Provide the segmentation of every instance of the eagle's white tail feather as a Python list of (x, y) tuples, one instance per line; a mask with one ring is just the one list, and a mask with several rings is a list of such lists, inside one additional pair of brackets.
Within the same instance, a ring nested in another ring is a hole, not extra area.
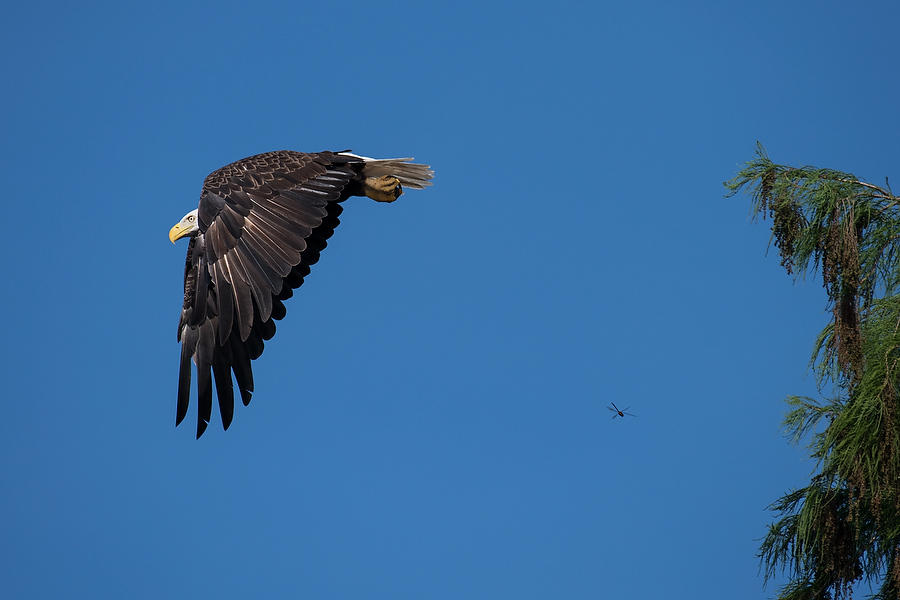
[(422, 189), (433, 184), (431, 180), (434, 174), (433, 170), (427, 165), (412, 163), (413, 157), (378, 159), (356, 155), (348, 152), (342, 152), (341, 155), (349, 156), (362, 159), (365, 163), (362, 174), (367, 177), (393, 176), (400, 180), (402, 186), (414, 189)]

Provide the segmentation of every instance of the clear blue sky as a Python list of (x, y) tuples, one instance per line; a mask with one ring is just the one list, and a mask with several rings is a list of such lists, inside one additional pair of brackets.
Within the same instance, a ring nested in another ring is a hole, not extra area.
[[(895, 3), (798, 2), (712, 3), (430, 3), (374, 2), (86, 4), (30, 2), (7, 6), (0, 40), (3, 189), (3, 416), (0, 420), (0, 595), (6, 598), (296, 597), (333, 599), (766, 598), (755, 555), (770, 501), (807, 478), (812, 465), (779, 433), (785, 394), (815, 392), (806, 364), (813, 339), (827, 317), (818, 279), (795, 285), (764, 252), (769, 231), (748, 221), (748, 199), (722, 199), (723, 186), (761, 139), (775, 160), (835, 167), (874, 180), (895, 176), (900, 151)], [(283, 148), (311, 151), (350, 148), (368, 156), (414, 156), (436, 168), (436, 186), (387, 206), (356, 198), (346, 204), (342, 224), (255, 367), (257, 392), (224, 434), (216, 416), (204, 439), (194, 440), (194, 403), (185, 426), (174, 428), (178, 348), (175, 338), (186, 244), (170, 245), (167, 229), (195, 206), (206, 173), (245, 155)], [(611, 422), (611, 400), (640, 416)]]

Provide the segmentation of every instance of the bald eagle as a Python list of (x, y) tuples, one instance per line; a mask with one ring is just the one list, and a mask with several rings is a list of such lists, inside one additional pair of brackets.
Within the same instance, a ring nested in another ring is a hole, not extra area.
[(309, 153), (275, 151), (240, 159), (213, 172), (204, 180), (198, 208), (188, 213), (168, 232), (171, 242), (189, 236), (184, 275), (184, 300), (176, 337), (182, 344), (177, 394), (176, 427), (185, 418), (189, 406), (192, 362), (196, 365), (198, 400), (197, 439), (206, 431), (212, 412), (212, 384), (214, 380), (223, 429), (227, 430), (233, 419), (234, 407), (232, 372), (244, 405), (249, 404), (254, 387), (251, 362), (261, 355), (265, 342), (275, 334), (275, 322), (286, 315), (284, 303), (302, 283), (339, 223), (340, 203), (352, 196), (366, 196), (380, 202), (393, 202), (405, 188), (421, 189), (432, 184), (433, 171), (426, 165), (411, 163), (412, 158), (376, 159), (355, 155), (348, 151)]

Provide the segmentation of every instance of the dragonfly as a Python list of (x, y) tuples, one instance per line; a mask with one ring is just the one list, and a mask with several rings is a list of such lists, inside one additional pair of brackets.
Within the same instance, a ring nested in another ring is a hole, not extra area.
[(632, 413), (628, 412), (630, 406), (623, 409), (619, 409), (615, 404), (611, 402), (607, 408), (614, 413), (612, 416), (613, 419), (620, 417), (624, 418), (626, 415), (628, 416), (637, 417)]

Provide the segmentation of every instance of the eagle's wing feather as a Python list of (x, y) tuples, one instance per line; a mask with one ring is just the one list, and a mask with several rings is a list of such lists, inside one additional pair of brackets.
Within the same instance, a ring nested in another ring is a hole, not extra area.
[(204, 432), (211, 417), (213, 379), (224, 429), (230, 425), (234, 412), (232, 371), (244, 404), (249, 404), (253, 389), (251, 361), (259, 357), (275, 330), (274, 320), (285, 317), (284, 301), (300, 286), (339, 222), (340, 202), (350, 195), (352, 184), (362, 165), (361, 158), (331, 153), (308, 154), (280, 151), (249, 157), (211, 173), (204, 182), (198, 212), (200, 233), (190, 241), (185, 271), (185, 300), (178, 332), (183, 345), (180, 365), (176, 424), (182, 421), (188, 409), (191, 376), (190, 359), (197, 365), (198, 409), (197, 438)]

